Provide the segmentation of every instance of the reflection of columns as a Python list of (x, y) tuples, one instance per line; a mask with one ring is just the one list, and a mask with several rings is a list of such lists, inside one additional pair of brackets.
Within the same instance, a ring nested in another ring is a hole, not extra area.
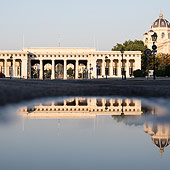
[(67, 79), (67, 62), (68, 61), (64, 60), (64, 79)]
[(15, 68), (15, 59), (13, 59), (13, 68), (12, 66), (13, 72), (13, 77), (15, 77), (15, 71), (16, 73)]
[(52, 60), (52, 72), (51, 79), (55, 79), (55, 60)]
[(79, 106), (79, 100), (80, 99), (76, 98), (75, 99), (76, 106)]
[(111, 58), (110, 63), (110, 68), (109, 66), (110, 71), (109, 69), (109, 75), (112, 76), (113, 76), (113, 60)]
[(7, 59), (5, 59), (4, 62), (4, 73), (7, 78)]
[(78, 67), (79, 63), (78, 65), (79, 61), (77, 59), (76, 61), (75, 74), (75, 79), (78, 79)]
[(105, 60), (103, 58), (102, 63), (102, 76), (105, 76)]
[(42, 79), (43, 79), (43, 60), (40, 60), (40, 73), (39, 78)]

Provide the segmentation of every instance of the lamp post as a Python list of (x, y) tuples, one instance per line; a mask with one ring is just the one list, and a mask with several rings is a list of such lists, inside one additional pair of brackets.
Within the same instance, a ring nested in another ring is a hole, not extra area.
[(22, 68), (22, 60), (20, 60), (20, 78), (21, 80), (22, 71), (21, 66)]
[(123, 47), (121, 48), (122, 60), (122, 80), (124, 79), (123, 75), (124, 77), (124, 70), (123, 57), (124, 51), (125, 51)]
[(91, 78), (91, 73), (92, 75), (91, 71), (92, 67), (91, 69), (91, 62), (90, 65), (90, 80)]
[(155, 33), (151, 36), (152, 38), (153, 43), (152, 50), (152, 54), (154, 58), (154, 68), (153, 79), (155, 80), (156, 79), (156, 75), (155, 62), (155, 58), (157, 51), (157, 45), (156, 47), (155, 43), (157, 40), (157, 36), (158, 38), (157, 33), (153, 32)]
[(107, 80), (108, 72), (108, 56), (105, 56), (106, 67), (105, 70), (106, 78)]
[(124, 101), (122, 99), (122, 102), (121, 107), (122, 105), (121, 112), (121, 116), (124, 116), (124, 104), (123, 106)]
[(13, 75), (13, 57), (11, 54), (10, 58), (11, 62), (11, 66), (12, 70), (11, 68), (10, 72), (11, 70), (10, 75), (10, 79), (12, 79)]
[(99, 70), (98, 61), (96, 62), (97, 66), (96, 64), (97, 70), (97, 78), (98, 80)]

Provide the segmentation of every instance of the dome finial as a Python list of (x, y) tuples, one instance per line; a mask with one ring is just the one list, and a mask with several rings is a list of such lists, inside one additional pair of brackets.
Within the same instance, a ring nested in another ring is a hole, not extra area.
[(160, 10), (159, 19), (163, 19), (163, 15), (162, 10)]

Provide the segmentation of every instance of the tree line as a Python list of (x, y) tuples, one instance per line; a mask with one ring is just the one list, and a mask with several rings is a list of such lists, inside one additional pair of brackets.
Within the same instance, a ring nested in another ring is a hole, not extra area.
[[(135, 41), (128, 40), (130, 41), (126, 41), (122, 44), (117, 43), (112, 49), (112, 51), (119, 51), (123, 48), (122, 47), (126, 50), (124, 51), (140, 51), (142, 52), (141, 61), (141, 70), (138, 70), (134, 71), (134, 76), (137, 77), (144, 77), (148, 75), (149, 70), (153, 70), (154, 67), (153, 56), (149, 56), (149, 57), (144, 54), (146, 53), (144, 53), (148, 46), (144, 45), (143, 41), (139, 40), (133, 40)], [(162, 77), (166, 77), (166, 76), (170, 77), (170, 55), (168, 54), (167, 54), (160, 53), (156, 55), (155, 62), (156, 72), (156, 76)]]

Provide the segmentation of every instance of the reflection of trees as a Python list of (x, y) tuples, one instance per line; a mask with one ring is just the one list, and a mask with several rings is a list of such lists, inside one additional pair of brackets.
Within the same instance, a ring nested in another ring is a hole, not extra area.
[(119, 123), (119, 122), (123, 122), (125, 125), (132, 126), (130, 125), (140, 126), (144, 124), (142, 123), (144, 122), (140, 121), (143, 117), (144, 116), (140, 116), (134, 115), (136, 116), (129, 115), (125, 115), (121, 114), (123, 115), (115, 115), (117, 116), (114, 115), (111, 117)]
[(153, 108), (148, 106), (142, 106), (141, 110), (142, 110), (143, 115), (151, 115), (152, 113)]

